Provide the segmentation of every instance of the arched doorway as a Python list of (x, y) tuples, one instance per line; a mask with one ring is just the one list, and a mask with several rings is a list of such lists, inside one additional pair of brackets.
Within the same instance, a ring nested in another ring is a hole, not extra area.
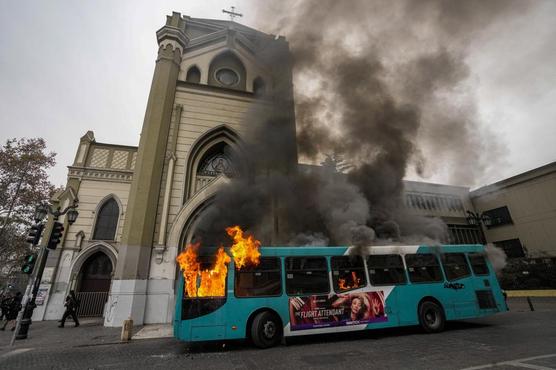
[(101, 251), (97, 251), (88, 257), (81, 267), (77, 280), (76, 292), (79, 300), (81, 301), (78, 313), (80, 317), (102, 317), (105, 304), (108, 298), (110, 287), (113, 268), (111, 260), (106, 254)]

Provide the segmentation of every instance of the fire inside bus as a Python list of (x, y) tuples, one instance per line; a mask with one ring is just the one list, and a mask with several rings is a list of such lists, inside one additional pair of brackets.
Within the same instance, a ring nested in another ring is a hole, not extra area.
[(198, 246), (189, 246), (177, 259), (183, 271), (179, 284), (174, 324), (174, 334), (178, 339), (190, 342), (249, 338), (257, 347), (266, 348), (279, 344), (282, 337), (417, 325), (430, 333), (442, 331), (446, 321), (481, 317), (508, 310), (504, 297), (483, 245), (411, 246), (376, 246), (364, 248), (346, 247), (261, 247), (253, 237), (243, 238), (241, 231), (229, 229), (228, 234), (233, 235), (235, 244), (227, 250), (221, 248), (211, 257), (197, 255)]

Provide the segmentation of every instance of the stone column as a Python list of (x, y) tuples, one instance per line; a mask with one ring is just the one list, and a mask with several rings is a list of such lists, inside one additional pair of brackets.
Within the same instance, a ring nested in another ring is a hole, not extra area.
[(138, 150), (137, 159), (126, 212), (122, 238), (118, 254), (118, 259), (105, 315), (105, 326), (121, 326), (124, 320), (131, 318), (137, 326), (144, 322), (144, 318), (148, 273), (154, 235), (156, 217), (160, 191), (162, 174), (169, 132), (181, 57), (188, 41), (185, 31), (185, 21), (179, 13), (174, 12), (167, 20), (166, 25), (156, 32), (159, 49), (149, 96)]

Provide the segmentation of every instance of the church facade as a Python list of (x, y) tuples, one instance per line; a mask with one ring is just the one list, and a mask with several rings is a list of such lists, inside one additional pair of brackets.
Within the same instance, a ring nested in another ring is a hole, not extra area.
[[(97, 142), (91, 130), (80, 139), (73, 164), (68, 167), (68, 182), (65, 190), (55, 195), (53, 202), (65, 206), (79, 199), (79, 217), (72, 226), (66, 222), (63, 240), (58, 249), (50, 254), (41, 284), (39, 305), (34, 313), (33, 320), (57, 320), (62, 316), (64, 299), (70, 290), (75, 290), (82, 301), (79, 315), (103, 317), (106, 326), (121, 326), (124, 319), (132, 318), (135, 324), (169, 323), (173, 320), (176, 282), (179, 273), (175, 257), (192, 238), (199, 220), (219, 188), (236, 171), (232, 158), (234, 153), (241, 152), (241, 143), (251, 111), (271, 109), (276, 90), (280, 90), (280, 99), (293, 100), (290, 56), (287, 41), (282, 37), (265, 34), (233, 22), (192, 18), (173, 13), (157, 33), (158, 52), (140, 140), (138, 148)], [(450, 229), (452, 243), (475, 243), (483, 241), (481, 229), (466, 222), (467, 210), (475, 211), (468, 188), (412, 182), (406, 182), (405, 205), (417, 214), (444, 218)], [(295, 122), (292, 103), (290, 107), (291, 136), (295, 139)], [(271, 45), (275, 63), (269, 64), (267, 57), (260, 58)]]
[[(58, 319), (63, 311), (63, 301), (69, 290), (74, 288), (81, 296), (82, 302), (94, 312), (81, 312), (85, 315), (102, 313), (106, 326), (120, 326), (125, 319), (132, 318), (135, 324), (171, 322), (173, 316), (175, 283), (177, 275), (175, 259), (179, 249), (192, 238), (199, 216), (221, 184), (235, 170), (230, 158), (240, 149), (246, 114), (254, 109), (263, 110), (271, 106), (278, 73), (282, 84), (286, 82), (286, 92), (291, 100), (291, 73), (288, 46), (284, 38), (265, 34), (233, 22), (192, 18), (173, 13), (156, 34), (159, 48), (139, 146), (133, 147), (97, 143), (91, 131), (81, 138), (74, 162), (69, 168), (67, 188), (53, 200), (65, 204), (79, 198), (79, 218), (73, 226), (67, 224), (64, 239), (59, 248), (49, 258), (41, 286), (44, 303), (35, 310), (35, 319)], [(280, 63), (267, 64), (261, 57), (270, 46)], [(291, 133), (295, 136), (295, 126), (291, 125)]]

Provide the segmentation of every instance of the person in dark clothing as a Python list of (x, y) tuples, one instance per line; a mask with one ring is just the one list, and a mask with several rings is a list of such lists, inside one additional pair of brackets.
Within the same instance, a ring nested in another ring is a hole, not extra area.
[(3, 301), (3, 312), (6, 311), (4, 324), (0, 330), (5, 330), (8, 323), (12, 322), (12, 326), (11, 331), (15, 330), (17, 316), (22, 307), (21, 302), (23, 297), (21, 292), (17, 292), (14, 296), (7, 299)]
[(80, 324), (76, 312), (79, 306), (79, 301), (75, 295), (75, 291), (71, 290), (69, 295), (66, 297), (65, 304), (66, 309), (60, 322), (59, 328), (63, 328), (66, 320), (70, 315), (75, 323), (75, 327), (78, 327)]

